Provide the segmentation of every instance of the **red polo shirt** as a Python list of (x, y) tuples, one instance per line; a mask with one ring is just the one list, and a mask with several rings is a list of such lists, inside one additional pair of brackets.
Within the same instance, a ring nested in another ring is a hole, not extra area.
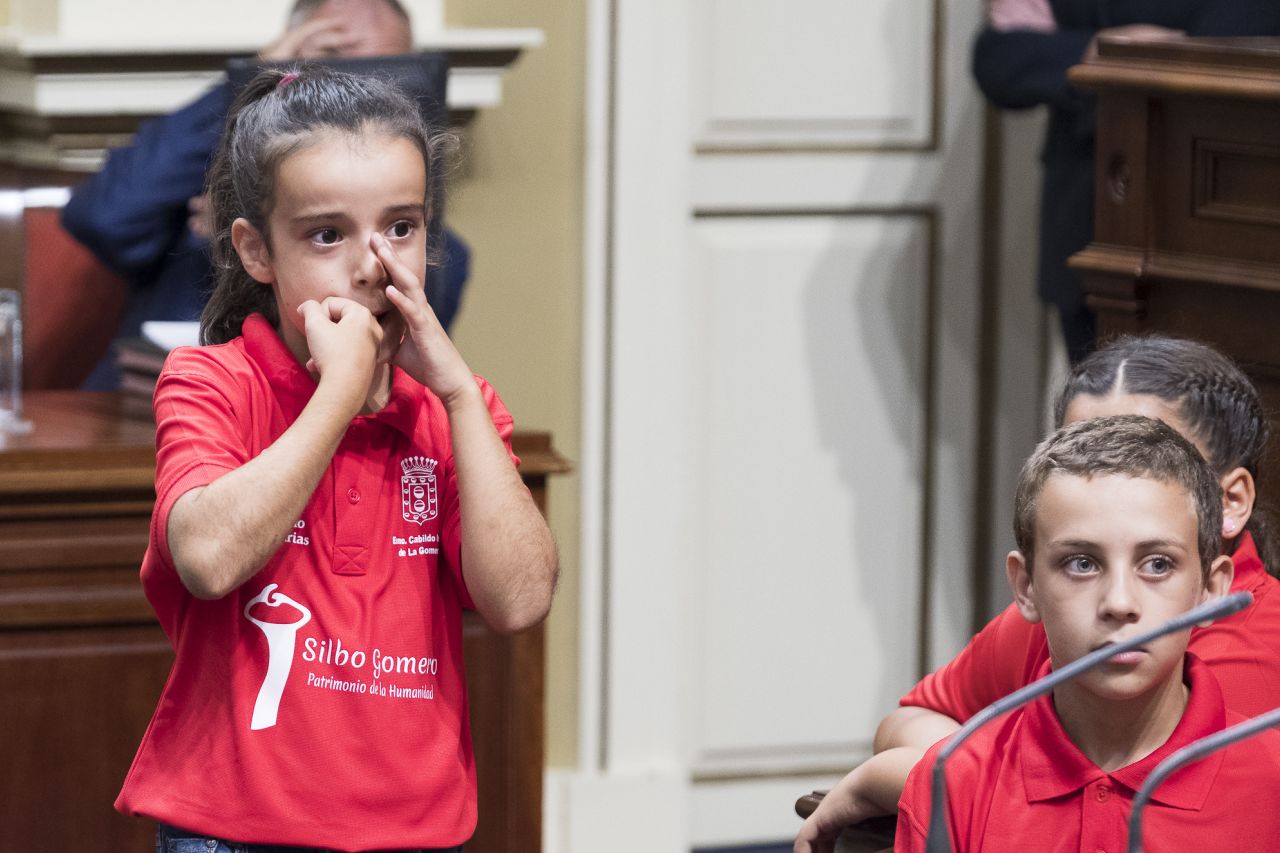
[[(1280, 706), (1280, 589), (1280, 582), (1268, 575), (1258, 555), (1252, 535), (1245, 532), (1233, 557), (1235, 571), (1231, 591), (1248, 590), (1255, 597), (1251, 607), (1192, 632), (1188, 649), (1212, 669), (1225, 697), (1228, 708), (1250, 717)], [(1043, 626), (1027, 622), (1012, 604), (979, 632), (953, 660), (923, 679), (900, 700), (900, 705), (925, 707), (963, 722), (986, 706), (1032, 681), (1050, 655)]]
[[(1068, 738), (1053, 709), (1052, 696), (1043, 697), (980, 730), (949, 758), (946, 766), (949, 826), (956, 853), (985, 851), (1119, 853), (1127, 849), (1128, 823), (1133, 797), (1154, 768), (1177, 749), (1245, 718), (1225, 710), (1221, 690), (1207, 667), (1188, 654), (1185, 678), (1191, 693), (1183, 717), (1165, 744), (1142, 760), (1108, 774), (1084, 756)], [(1272, 850), (1280, 836), (1280, 733), (1270, 730), (1180, 769), (1157, 787), (1144, 812), (1144, 849), (1150, 853)], [(932, 767), (941, 744), (936, 744), (910, 773), (899, 807), (895, 851), (924, 851), (929, 820)]]
[[(396, 369), (388, 405), (379, 412), (354, 419), (312, 497), (281, 548), (255, 576), (221, 600), (205, 601), (190, 596), (173, 569), (166, 533), (169, 511), (182, 493), (211, 482), (261, 453), (297, 418), (316, 386), (261, 316), (247, 319), (243, 336), (221, 346), (175, 350), (156, 385), (157, 501), (141, 577), (147, 595), (176, 651), (176, 661), (116, 804), (119, 810), (237, 841), (356, 850), (455, 846), (470, 838), (476, 822), (475, 774), (464, 682), (461, 635), (462, 609), (471, 605), (460, 568), (459, 513), (448, 421), (440, 400)], [(488, 384), (478, 379), (498, 431), (510, 450), (512, 419)]]

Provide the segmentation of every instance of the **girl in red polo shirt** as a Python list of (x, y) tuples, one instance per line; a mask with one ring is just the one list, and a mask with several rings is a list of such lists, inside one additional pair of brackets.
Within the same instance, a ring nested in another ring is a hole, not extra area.
[(157, 501), (141, 579), (177, 655), (172, 672), (117, 802), (118, 809), (160, 820), (158, 850), (242, 851), (313, 848), (344, 850), (456, 849), (473, 833), (476, 817), (475, 776), (462, 667), (461, 613), (472, 607), (497, 631), (516, 631), (540, 621), (548, 611), (558, 565), (551, 535), (516, 471), (510, 448), (512, 418), (487, 382), (474, 377), (438, 323), (424, 295), (428, 187), (438, 148), (413, 103), (382, 82), (309, 67), (298, 72), (261, 74), (238, 97), (209, 178), (218, 282), (201, 322), (205, 347), (175, 350), (156, 385)]
[[(1106, 415), (1137, 414), (1161, 418), (1192, 441), (1218, 474), (1223, 491), (1223, 552), (1232, 555), (1235, 571), (1231, 591), (1249, 590), (1255, 603), (1246, 610), (1194, 632), (1188, 648), (1210, 668), (1222, 688), (1228, 709), (1249, 717), (1280, 705), (1280, 584), (1263, 566), (1274, 562), (1261, 520), (1254, 511), (1258, 469), (1270, 431), (1256, 388), (1236, 364), (1212, 348), (1196, 342), (1161, 336), (1122, 337), (1075, 365), (1055, 405), (1058, 425)], [(976, 712), (1033, 680), (1049, 655), (1043, 627), (1027, 623), (1012, 604), (983, 629), (956, 658), (922, 680), (879, 725), (875, 740), (876, 755), (846, 775), (799, 830), (795, 853), (829, 853), (843, 827), (878, 815), (894, 813), (908, 773), (930, 745), (951, 733)]]

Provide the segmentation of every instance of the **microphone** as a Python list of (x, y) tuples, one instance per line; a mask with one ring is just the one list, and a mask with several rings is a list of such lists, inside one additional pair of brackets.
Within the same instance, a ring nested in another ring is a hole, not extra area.
[(1135, 649), (1167, 634), (1190, 628), (1201, 622), (1211, 621), (1241, 610), (1253, 602), (1253, 597), (1248, 591), (1240, 591), (1205, 603), (1186, 612), (1164, 624), (1127, 640), (1099, 648), (1025, 686), (988, 706), (976, 714), (951, 736), (939, 751), (932, 772), (930, 825), (926, 839), (926, 853), (953, 853), (945, 813), (946, 799), (945, 760), (978, 729), (992, 720), (1050, 691), (1060, 684), (1104, 662), (1117, 654)]
[(1276, 708), (1238, 724), (1195, 741), (1181, 748), (1160, 763), (1148, 777), (1134, 798), (1129, 824), (1128, 853), (1142, 853), (1142, 810), (1150, 799), (1154, 790), (1169, 775), (1184, 765), (1197, 761), (1218, 750), (1280, 724), (1280, 708)]

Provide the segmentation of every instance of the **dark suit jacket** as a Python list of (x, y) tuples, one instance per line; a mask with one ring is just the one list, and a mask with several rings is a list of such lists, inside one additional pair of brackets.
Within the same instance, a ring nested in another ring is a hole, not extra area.
[(1280, 35), (1280, 3), (1275, 0), (1049, 0), (1059, 29), (1052, 33), (983, 29), (975, 41), (972, 58), (973, 73), (982, 91), (998, 108), (1019, 109), (1047, 105), (1049, 121), (1041, 157), (1043, 163), (1040, 230), (1039, 291), (1043, 300), (1071, 312), (1082, 300), (1078, 276), (1066, 267), (1067, 257), (1086, 246), (1092, 235), (1094, 173), (1095, 107), (1094, 98), (1067, 85), (1066, 70), (1081, 60), (1090, 40), (1100, 29), (1145, 22), (1183, 31), (1192, 36)]

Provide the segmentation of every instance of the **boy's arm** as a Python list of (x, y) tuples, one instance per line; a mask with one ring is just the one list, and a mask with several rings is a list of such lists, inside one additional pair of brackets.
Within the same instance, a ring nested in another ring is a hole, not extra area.
[[(962, 722), (987, 705), (1029, 682), (1043, 656), (1044, 633), (1025, 620), (1012, 604), (975, 636), (956, 658), (921, 681), (901, 700), (903, 705), (886, 715), (877, 729), (873, 746), (878, 754), (854, 770), (826, 796), (797, 839), (796, 851), (826, 851), (827, 846), (801, 847), (800, 842), (807, 832), (812, 838), (832, 842), (844, 825), (880, 814), (893, 813), (913, 764), (934, 744), (957, 730)], [(887, 807), (887, 811), (868, 811), (867, 804), (873, 802)], [(869, 797), (867, 785), (874, 785), (875, 798)], [(893, 755), (891, 759), (881, 759), (880, 755)]]
[(794, 853), (833, 853), (838, 836), (847, 827), (876, 816), (894, 814), (910, 770), (923, 756), (926, 750), (903, 747), (879, 752), (855, 768), (824, 796), (818, 807), (805, 821), (794, 843)]
[(836, 839), (845, 827), (876, 816), (895, 813), (911, 770), (931, 746), (960, 728), (956, 721), (936, 712), (916, 707), (901, 707), (887, 715), (878, 728), (875, 740), (876, 754), (853, 770), (825, 795), (819, 806), (806, 821), (796, 839), (794, 853), (832, 853)]
[(877, 729), (874, 741), (874, 748), (877, 753), (896, 748), (905, 747), (918, 749), (921, 753), (936, 742), (958, 730), (960, 722), (942, 712), (918, 706), (903, 706), (892, 711), (883, 718)]
[(316, 390), (297, 419), (273, 443), (256, 456), (204, 486), (191, 489), (176, 500), (168, 513), (166, 538), (174, 567), (186, 588), (198, 598), (213, 599), (227, 595), (254, 575), (275, 553), (303, 511), (332, 458), (352, 418), (360, 411), (368, 390), (380, 330), (367, 310), (348, 300), (330, 299), (323, 306), (311, 301), (302, 306), (313, 363), (321, 376)]

